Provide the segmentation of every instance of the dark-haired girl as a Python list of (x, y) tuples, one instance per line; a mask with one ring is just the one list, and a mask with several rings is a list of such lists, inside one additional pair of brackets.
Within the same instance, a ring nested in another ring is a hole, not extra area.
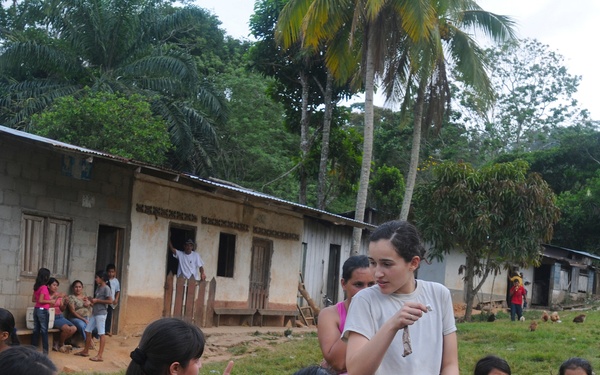
[(51, 297), (47, 286), (51, 273), (47, 268), (40, 268), (37, 275), (33, 290), (34, 290), (32, 302), (35, 302), (34, 313), (34, 327), (32, 335), (32, 345), (37, 347), (39, 343), (39, 338), (41, 335), (42, 341), (42, 346), (44, 354), (48, 354), (49, 346), (48, 342), (49, 308), (53, 307), (58, 297)]
[(74, 354), (76, 355), (85, 357), (89, 357), (89, 351), (92, 345), (92, 337), (91, 333), (96, 328), (100, 337), (100, 341), (98, 353), (95, 357), (90, 358), (91, 361), (98, 362), (103, 362), (103, 353), (105, 345), (105, 325), (107, 313), (107, 306), (113, 302), (111, 290), (107, 284), (108, 280), (108, 274), (103, 270), (96, 271), (95, 280), (97, 287), (94, 297), (90, 302), (92, 305), (92, 316), (85, 329), (86, 335), (86, 340), (84, 349), (81, 351)]
[(0, 352), (1, 352), (9, 348), (10, 346), (19, 345), (20, 343), (16, 334), (14, 317), (11, 312), (3, 308), (0, 308)]
[[(136, 349), (130, 355), (132, 359), (126, 371), (126, 375), (197, 375), (199, 370), (202, 366), (200, 358), (204, 350), (205, 342), (203, 334), (199, 328), (191, 324), (175, 318), (164, 318), (155, 321), (147, 326)], [(223, 375), (229, 375), (234, 363), (230, 361)]]
[(369, 260), (367, 256), (363, 255), (356, 255), (348, 258), (343, 264), (342, 271), (341, 285), (346, 295), (346, 299), (333, 306), (330, 306), (324, 309), (319, 313), (318, 336), (320, 345), (324, 358), (323, 366), (336, 373), (344, 373), (346, 369), (346, 343), (340, 338), (344, 328), (348, 309), (354, 295), (363, 289), (374, 285), (375, 283), (372, 272), (369, 268)]
[(418, 232), (414, 226), (404, 221), (392, 221), (381, 225), (372, 234), (369, 241), (369, 258), (376, 285), (361, 291), (354, 296), (347, 317), (344, 334), (348, 341), (346, 361), (348, 372), (353, 375), (368, 374), (380, 375), (384, 374), (459, 375), (456, 328), (450, 291), (442, 284), (415, 279), (415, 272), (424, 256), (424, 250)]

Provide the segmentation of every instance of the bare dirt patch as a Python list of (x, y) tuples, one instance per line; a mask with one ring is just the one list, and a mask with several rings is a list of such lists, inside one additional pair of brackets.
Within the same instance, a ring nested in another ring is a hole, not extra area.
[[(219, 327), (217, 328), (208, 328), (202, 329), (208, 341), (202, 358), (205, 363), (231, 360), (235, 355), (235, 347), (245, 346), (242, 356), (249, 355), (259, 349), (265, 348), (269, 350), (273, 347), (273, 343), (288, 341), (285, 336), (286, 327)], [(72, 354), (67, 354), (56, 352), (51, 352), (50, 357), (57, 366), (59, 371), (67, 373), (80, 372), (91, 373), (95, 372), (102, 373), (113, 373), (126, 369), (130, 361), (130, 352), (134, 350), (140, 340), (141, 332), (131, 335), (115, 335), (106, 338), (106, 344), (102, 362), (92, 362), (88, 358), (72, 355), (82, 349), (74, 349)], [(293, 328), (293, 334), (300, 334), (316, 332), (316, 326), (305, 328)], [(95, 356), (97, 352), (92, 350), (89, 355)]]

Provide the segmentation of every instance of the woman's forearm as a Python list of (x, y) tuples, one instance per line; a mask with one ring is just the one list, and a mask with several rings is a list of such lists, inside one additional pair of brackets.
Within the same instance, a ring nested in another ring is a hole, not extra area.
[[(350, 338), (347, 351), (346, 364), (349, 375), (369, 375), (375, 373), (379, 367), (387, 351), (398, 331), (393, 328), (392, 324), (386, 322), (370, 340), (359, 334), (353, 333), (354, 339)], [(358, 345), (354, 345), (356, 340)]]

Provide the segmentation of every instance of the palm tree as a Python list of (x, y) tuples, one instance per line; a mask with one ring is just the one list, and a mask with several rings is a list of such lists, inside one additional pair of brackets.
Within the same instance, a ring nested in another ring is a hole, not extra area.
[[(284, 46), (289, 46), (299, 39), (306, 48), (316, 48), (322, 43), (326, 44), (325, 58), (328, 69), (339, 80), (354, 78), (355, 85), (364, 87), (365, 98), (363, 157), (354, 219), (363, 220), (365, 211), (373, 148), (373, 98), (376, 74), (382, 74), (385, 59), (390, 50), (407, 38), (415, 42), (428, 38), (435, 21), (432, 5), (425, 1), (397, 0), (392, 1), (380, 0), (356, 0), (352, 3), (342, 0), (291, 0), (283, 10), (278, 21), (278, 35)], [(361, 229), (355, 229), (353, 235), (352, 253), (358, 253), (362, 233)]]
[(489, 103), (494, 97), (487, 73), (483, 50), (479, 48), (476, 42), (466, 30), (482, 30), (493, 42), (502, 42), (514, 38), (513, 23), (510, 18), (484, 11), (473, 0), (447, 0), (435, 2), (437, 23), (428, 40), (422, 40), (417, 44), (403, 47), (386, 67), (385, 81), (388, 97), (398, 96), (394, 89), (399, 87), (398, 81), (405, 81), (404, 100), (405, 106), (412, 96), (412, 90), (416, 87), (416, 98), (413, 109), (413, 118), (414, 124), (411, 156), (400, 220), (407, 220), (415, 184), (419, 159), (422, 127), (433, 123), (437, 129), (441, 128), (445, 110), (450, 104), (450, 92), (447, 74), (446, 50), (461, 82), (474, 88), (479, 94), (482, 103)]
[(151, 104), (154, 112), (162, 116), (167, 125), (175, 150), (171, 158), (172, 167), (203, 175), (211, 170), (211, 157), (216, 154), (217, 141), (213, 125), (225, 120), (225, 111), (217, 97), (201, 85), (194, 58), (176, 43), (175, 36), (185, 30), (192, 30), (202, 17), (207, 17), (202, 9), (190, 7), (175, 9), (165, 3), (148, 0), (119, 1), (115, 0), (58, 0), (31, 4), (22, 15), (27, 20), (27, 15), (36, 14), (23, 29), (3, 33), (2, 37), (5, 41), (0, 57), (0, 121), (15, 128), (27, 128), (29, 117), (47, 108), (58, 98), (65, 96), (79, 96), (87, 86), (93, 91), (144, 95)]

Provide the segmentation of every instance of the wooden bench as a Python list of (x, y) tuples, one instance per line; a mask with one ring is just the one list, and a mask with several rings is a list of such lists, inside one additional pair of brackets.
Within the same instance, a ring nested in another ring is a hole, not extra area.
[(248, 308), (214, 308), (214, 313), (216, 316), (216, 327), (219, 327), (220, 323), (220, 319), (221, 315), (231, 315), (240, 316), (240, 320), (239, 325), (242, 325), (243, 321), (245, 320), (249, 321), (249, 325), (253, 326), (254, 315), (256, 314), (257, 310)]
[(257, 311), (260, 317), (260, 326), (262, 327), (264, 323), (264, 316), (282, 316), (284, 320), (283, 321), (283, 326), (285, 327), (288, 321), (291, 321), (293, 327), (295, 324), (295, 320), (298, 314), (298, 310), (286, 310), (264, 309), (258, 309)]
[[(17, 335), (22, 345), (26, 345), (31, 343), (31, 337), (33, 333), (33, 329), (21, 328), (17, 328)], [(54, 337), (61, 332), (56, 328), (52, 328), (48, 330), (48, 339), (49, 349), (51, 349), (53, 345), (54, 341), (58, 339), (58, 337)], [(29, 340), (24, 340), (27, 338)]]

